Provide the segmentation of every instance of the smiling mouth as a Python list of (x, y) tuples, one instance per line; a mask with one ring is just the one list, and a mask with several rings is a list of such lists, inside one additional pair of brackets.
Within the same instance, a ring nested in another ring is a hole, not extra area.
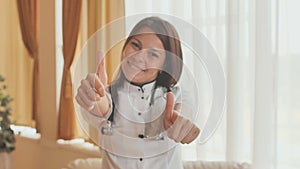
[(132, 64), (128, 59), (127, 63), (130, 67), (141, 71), (145, 72), (148, 70), (146, 68), (142, 68), (136, 65), (137, 64)]

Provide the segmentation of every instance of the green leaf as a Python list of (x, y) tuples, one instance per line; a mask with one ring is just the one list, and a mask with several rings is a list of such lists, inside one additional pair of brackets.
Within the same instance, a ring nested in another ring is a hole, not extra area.
[[(9, 153), (15, 149), (15, 147), (14, 142), (15, 144), (15, 138), (13, 130), (10, 128), (11, 122), (9, 118), (9, 117), (11, 114), (11, 107), (10, 109), (9, 104), (13, 99), (3, 91), (8, 88), (7, 87), (4, 83), (3, 85), (0, 84), (0, 152), (5, 152)], [(5, 79), (0, 74), (0, 83), (2, 83), (3, 83)]]

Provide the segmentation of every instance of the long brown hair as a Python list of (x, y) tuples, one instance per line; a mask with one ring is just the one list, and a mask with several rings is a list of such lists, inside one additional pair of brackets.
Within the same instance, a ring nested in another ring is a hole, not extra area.
[[(181, 45), (178, 34), (176, 30), (173, 25), (166, 21), (158, 17), (147, 17), (142, 20), (136, 24), (130, 33), (124, 44), (122, 51), (123, 52), (126, 46), (135, 35), (139, 34), (140, 30), (146, 27), (151, 29), (161, 41), (166, 52), (166, 58), (165, 62), (164, 67), (157, 76), (155, 85), (155, 89), (158, 87), (165, 87), (169, 92), (173, 86), (177, 83), (180, 77), (182, 70), (182, 58), (183, 60)], [(126, 79), (124, 74), (119, 67), (119, 71), (116, 76), (115, 80), (113, 80), (109, 88), (113, 98), (115, 98), (117, 93), (117, 89), (122, 85), (124, 80)]]

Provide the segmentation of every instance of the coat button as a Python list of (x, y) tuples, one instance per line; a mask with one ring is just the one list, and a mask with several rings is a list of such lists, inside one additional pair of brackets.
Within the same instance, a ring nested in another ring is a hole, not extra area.
[(138, 137), (140, 138), (144, 138), (144, 135), (143, 134), (139, 134)]
[(141, 99), (144, 99), (144, 97), (141, 97)]
[(138, 112), (139, 117), (142, 113), (140, 112)]
[(138, 160), (143, 161), (143, 158), (141, 158)]

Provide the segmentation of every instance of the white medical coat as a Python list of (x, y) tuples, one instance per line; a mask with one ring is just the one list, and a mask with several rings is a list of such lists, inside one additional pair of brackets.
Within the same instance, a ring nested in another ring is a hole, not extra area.
[[(155, 81), (141, 86), (137, 86), (125, 81), (123, 87), (117, 91), (118, 98), (113, 98), (115, 103), (113, 117), (113, 135), (101, 135), (101, 146), (103, 149), (102, 153), (103, 161), (103, 169), (182, 169), (180, 145), (167, 137), (166, 133), (163, 127), (163, 114), (166, 102), (166, 90), (160, 87), (156, 89), (153, 105), (150, 105), (152, 93), (154, 89)], [(90, 113), (82, 114), (86, 121), (101, 131), (102, 127), (106, 127), (108, 117), (111, 115), (111, 111), (106, 117), (100, 117)], [(175, 104), (178, 103), (182, 100), (179, 87), (174, 87), (172, 91), (175, 97)], [(161, 139), (155, 139), (159, 134)], [(119, 99), (116, 102), (115, 99)]]

